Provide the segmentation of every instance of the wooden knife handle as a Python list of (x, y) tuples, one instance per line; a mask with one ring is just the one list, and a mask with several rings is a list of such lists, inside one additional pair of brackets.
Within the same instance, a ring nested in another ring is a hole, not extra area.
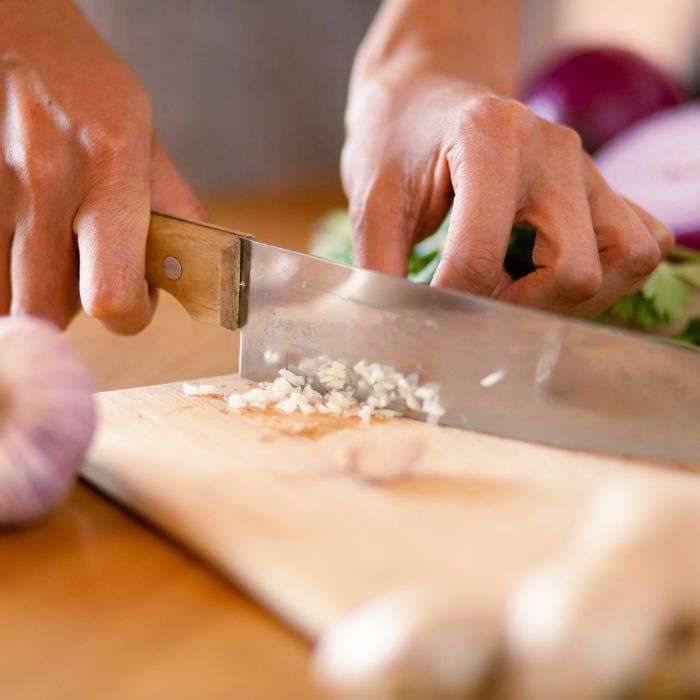
[(244, 286), (248, 236), (207, 224), (199, 223), (153, 212), (151, 216), (146, 252), (146, 278), (149, 283), (172, 294), (185, 308), (194, 319), (234, 330), (245, 323), (245, 303), (246, 291)]

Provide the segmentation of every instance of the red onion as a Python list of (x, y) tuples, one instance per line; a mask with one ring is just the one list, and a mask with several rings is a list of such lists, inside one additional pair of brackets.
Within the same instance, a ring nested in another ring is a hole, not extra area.
[(64, 497), (74, 480), (94, 431), (95, 423), (91, 381), (88, 371), (73, 355), (66, 340), (56, 328), (45, 322), (29, 318), (0, 318), (0, 526), (20, 524), (41, 516)]
[(648, 118), (629, 129), (612, 141), (597, 154), (596, 161), (604, 177), (615, 190), (642, 206), (673, 230), (679, 244), (700, 249), (700, 101), (669, 109)]
[(529, 84), (523, 94), (523, 100), (539, 115), (551, 121), (567, 125), (578, 131), (587, 150), (592, 153), (611, 138), (639, 120), (665, 108), (680, 104), (686, 97), (684, 89), (669, 76), (640, 56), (624, 49), (600, 47), (572, 51), (550, 65)]

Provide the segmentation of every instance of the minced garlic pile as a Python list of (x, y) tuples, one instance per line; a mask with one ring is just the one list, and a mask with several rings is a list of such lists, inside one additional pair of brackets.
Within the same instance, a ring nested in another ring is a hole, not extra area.
[(362, 360), (351, 367), (342, 361), (322, 357), (303, 361), (298, 367), (279, 370), (279, 376), (272, 382), (261, 382), (255, 387), (243, 393), (234, 393), (227, 397), (228, 405), (235, 409), (252, 408), (263, 409), (271, 406), (281, 413), (324, 414), (342, 417), (359, 417), (363, 423), (369, 423), (372, 416), (389, 417), (401, 416), (408, 409), (425, 413), (427, 422), (438, 423), (445, 410), (439, 401), (439, 387), (434, 384), (420, 385), (416, 374), (406, 376), (398, 372), (392, 367)]

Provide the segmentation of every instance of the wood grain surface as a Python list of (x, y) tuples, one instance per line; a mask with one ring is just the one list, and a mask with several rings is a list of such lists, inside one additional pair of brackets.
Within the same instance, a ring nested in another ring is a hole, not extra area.
[[(320, 697), (307, 678), (308, 644), (288, 631), (217, 574), (85, 485), (79, 485), (62, 508), (34, 528), (0, 535), (0, 697), (16, 700), (76, 700), (84, 698), (245, 698), (270, 700)], [(237, 364), (237, 334), (195, 322), (169, 295), (164, 294), (152, 325), (133, 339), (108, 334), (97, 322), (80, 315), (67, 332), (72, 344), (92, 369), (97, 390), (143, 385), (234, 371)], [(343, 202), (337, 190), (307, 190), (263, 196), (219, 195), (206, 198), (212, 222), (256, 234), (259, 239), (303, 249), (316, 219), (326, 210)]]
[[(527, 570), (553, 556), (567, 543), (595, 489), (611, 478), (648, 469), (643, 465), (616, 458), (589, 455), (402, 419), (360, 425), (359, 420), (230, 410), (223, 396), (251, 385), (237, 376), (202, 379), (218, 388), (219, 396), (185, 397), (180, 383), (103, 393), (97, 397), (102, 427), (86, 465), (87, 477), (117, 499), (128, 505), (206, 558), (311, 638), (316, 638), (342, 619), (353, 607), (398, 588), (426, 580), (449, 581), (467, 598), (487, 607), (499, 604)], [(474, 575), (474, 563), (479, 561), (479, 576)]]

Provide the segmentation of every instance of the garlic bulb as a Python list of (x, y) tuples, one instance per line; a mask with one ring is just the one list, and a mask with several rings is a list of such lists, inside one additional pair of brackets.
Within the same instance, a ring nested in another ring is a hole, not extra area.
[(91, 380), (88, 371), (73, 355), (66, 340), (56, 328), (45, 322), (26, 317), (18, 318), (0, 317), (0, 527), (23, 523), (43, 515), (64, 496), (73, 482), (94, 432), (95, 422)]

